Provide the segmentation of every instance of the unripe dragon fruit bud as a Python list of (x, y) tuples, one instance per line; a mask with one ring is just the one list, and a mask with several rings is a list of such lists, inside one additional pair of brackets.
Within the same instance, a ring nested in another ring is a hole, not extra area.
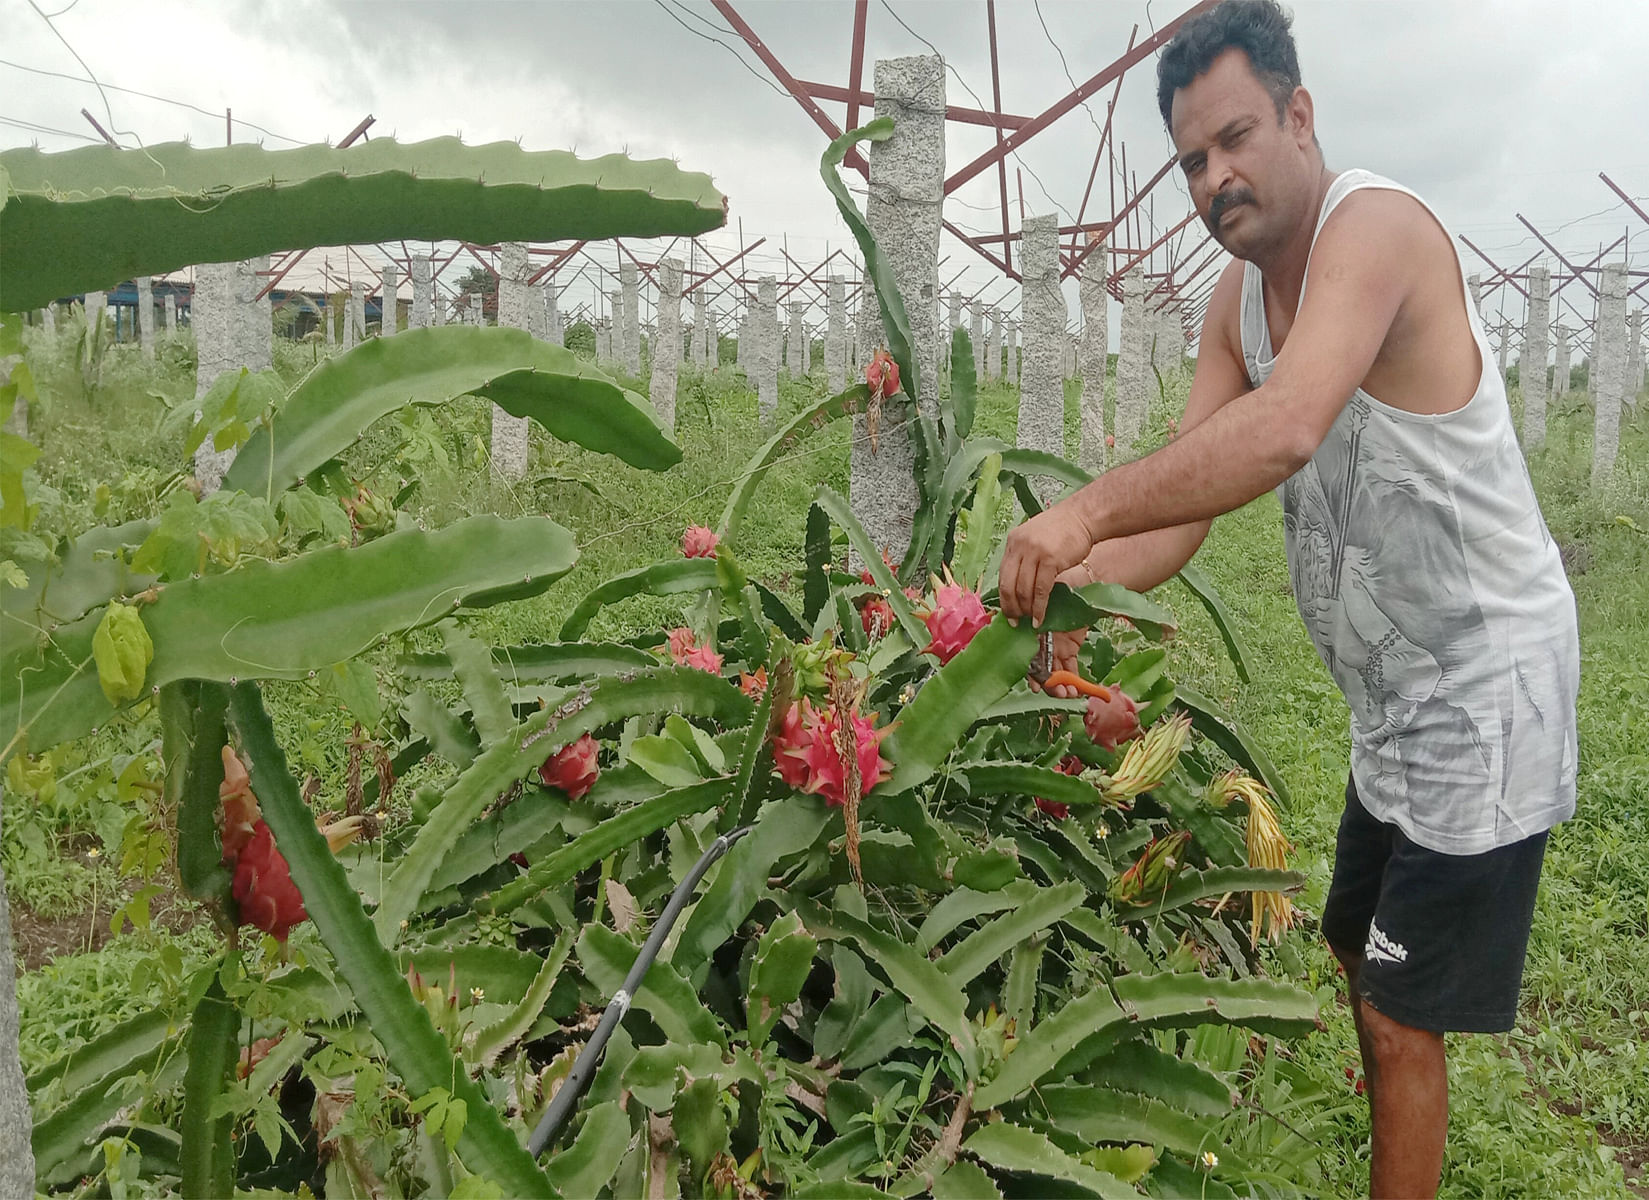
[(600, 772), (598, 764), (599, 743), (590, 734), (586, 734), (555, 752), (540, 765), (538, 772), (541, 782), (547, 787), (557, 788), (565, 793), (570, 800), (578, 800), (590, 791), (599, 777)]
[(252, 925), (285, 943), (292, 927), (308, 919), (300, 891), (292, 880), (287, 862), (276, 846), (269, 826), (260, 817), (254, 827), (252, 837), (241, 849), (236, 859), (231, 891), (238, 906), (241, 924)]
[(936, 588), (935, 599), (921, 615), (930, 635), (930, 643), (922, 652), (935, 655), (944, 665), (969, 644), (975, 635), (989, 624), (991, 618), (978, 594), (953, 581)]
[(719, 541), (717, 536), (709, 527), (694, 525), (686, 528), (682, 541), (682, 551), (685, 558), (713, 558)]
[(1089, 697), (1084, 718), (1084, 724), (1089, 737), (1106, 750), (1113, 751), (1121, 744), (1139, 736), (1141, 729), (1137, 716), (1138, 706), (1120, 687), (1110, 687), (1108, 698)]
[(900, 374), (898, 364), (887, 350), (881, 349), (875, 352), (871, 361), (865, 368), (865, 377), (873, 395), (878, 395), (884, 398), (897, 393), (900, 388)]
[(895, 616), (890, 602), (883, 596), (868, 596), (861, 599), (860, 615), (866, 636), (873, 640), (884, 636), (893, 628)]

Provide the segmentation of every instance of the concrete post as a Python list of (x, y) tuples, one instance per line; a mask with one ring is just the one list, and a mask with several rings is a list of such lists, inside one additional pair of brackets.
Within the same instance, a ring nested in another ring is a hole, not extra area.
[(990, 378), (999, 380), (1002, 376), (1002, 311), (994, 306), (989, 312), (990, 322), (987, 337), (987, 372)]
[(1018, 327), (1016, 322), (1009, 320), (1004, 323), (1005, 345), (1005, 379), (1012, 384), (1018, 385), (1020, 381), (1020, 365), (1017, 341)]
[(1503, 319), (1499, 327), (1499, 342), (1497, 354), (1498, 369), (1503, 381), (1506, 375), (1507, 363), (1512, 334), (1512, 328), (1509, 321)]
[(1638, 393), (1642, 389), (1644, 378), (1644, 354), (1642, 338), (1643, 310), (1634, 308), (1627, 318), (1627, 374), (1623, 398), (1628, 407), (1635, 408)]
[(638, 269), (633, 262), (620, 263), (622, 331), (622, 363), (632, 376), (639, 376), (641, 369)]
[(608, 318), (597, 318), (594, 322), (594, 329), (596, 348), (596, 357), (599, 362), (608, 362), (611, 357), (611, 339), (610, 322)]
[(788, 318), (786, 335), (786, 370), (794, 379), (808, 375), (809, 360), (808, 339), (803, 316), (803, 303), (793, 299), (788, 305)]
[[(918, 381), (903, 380), (903, 388), (925, 415), (938, 413), (938, 255), (945, 160), (946, 69), (942, 57), (934, 55), (878, 60), (874, 70), (875, 116), (895, 120), (893, 136), (870, 146), (868, 220), (907, 307)], [(855, 416), (850, 467), (850, 505), (875, 545), (897, 562), (907, 553), (918, 500), (911, 435), (898, 402), (878, 413), (875, 445), (870, 436), (869, 413)], [(872, 292), (867, 294), (865, 314), (870, 330), (880, 330), (879, 305)]]
[(840, 391), (846, 386), (847, 364), (845, 293), (845, 282), (841, 276), (828, 276), (827, 324), (824, 349), (827, 390), (833, 394)]
[(468, 312), (466, 323), (477, 326), (482, 326), (486, 324), (484, 309), (484, 302), (482, 294), (477, 292), (469, 294), (468, 303)]
[(1107, 257), (1102, 238), (1092, 238), (1093, 245), (1082, 264), (1079, 295), (1083, 318), (1079, 369), (1081, 381), (1079, 465), (1095, 473), (1103, 471), (1107, 464), (1105, 440), (1106, 435), (1105, 388), (1108, 358), (1108, 297), (1105, 289)]
[(977, 301), (971, 301), (969, 305), (970, 338), (972, 346), (976, 378), (982, 383), (985, 379), (986, 353), (982, 305)]
[[(164, 327), (167, 334), (171, 335), (175, 333), (177, 325), (177, 299), (174, 293), (168, 292), (164, 298)], [(54, 331), (53, 308), (48, 306), (47, 313), (47, 329)]]
[(1546, 412), (1547, 390), (1546, 366), (1548, 343), (1550, 284), (1550, 270), (1543, 264), (1534, 264), (1529, 271), (1529, 302), (1520, 361), (1520, 386), (1524, 403), (1523, 440), (1525, 451), (1536, 449), (1543, 445), (1546, 432)]
[(650, 399), (666, 431), (673, 434), (676, 426), (676, 392), (681, 346), (680, 311), (683, 265), (679, 260), (664, 258), (658, 264), (659, 295), (657, 313), (657, 332), (650, 379)]
[(1612, 476), (1618, 449), (1621, 409), (1627, 385), (1626, 302), (1627, 291), (1626, 262), (1605, 264), (1603, 269), (1596, 340), (1597, 384), (1592, 483), (1597, 487)]
[(708, 316), (708, 304), (707, 295), (701, 290), (693, 294), (693, 329), (692, 342), (694, 363), (700, 370), (708, 368), (711, 361), (707, 334)]
[(1144, 311), (1144, 281), (1140, 268), (1136, 267), (1123, 276), (1123, 301), (1115, 391), (1116, 454), (1112, 456), (1112, 462), (1132, 457), (1132, 448), (1141, 431), (1148, 405), (1150, 372), (1148, 354), (1146, 315)]
[(258, 298), (271, 268), (269, 255), (236, 264), (236, 338), (241, 350), (242, 364), (255, 372), (273, 369), (273, 303), (269, 295)]
[[(365, 340), (366, 324), (365, 312), (366, 288), (364, 281), (354, 281), (351, 285), (344, 346), (346, 350)], [(472, 302), (479, 302), (479, 296), (474, 296)]]
[[(1064, 455), (1064, 400), (1061, 361), (1067, 342), (1066, 327), (1067, 309), (1061, 288), (1057, 213), (1024, 219), (1021, 237), (1022, 302), (1025, 342), (1025, 354), (1017, 424), (1017, 446)], [(1060, 489), (1050, 481), (1042, 481), (1037, 488), (1045, 503)]]
[(41, 311), (42, 327), (47, 336), (55, 336), (56, 330), (56, 305), (48, 304)]
[(1550, 394), (1553, 400), (1561, 400), (1569, 391), (1570, 359), (1570, 332), (1567, 326), (1557, 322), (1554, 326), (1554, 358)]
[(137, 311), (139, 339), (142, 353), (145, 357), (153, 358), (155, 353), (155, 337), (154, 304), (152, 289), (152, 280), (148, 277), (142, 277), (135, 280), (137, 295)]
[(546, 322), (546, 340), (557, 346), (565, 346), (565, 331), (563, 319), (559, 308), (557, 291), (553, 283), (548, 281), (541, 286)]
[(1482, 311), (1481, 288), (1481, 275), (1473, 273), (1467, 276), (1467, 282), (1474, 310), (1481, 316)]
[(107, 295), (103, 292), (88, 292), (84, 294), (83, 308), (88, 338), (93, 335), (103, 320), (107, 307)]
[[(507, 242), (499, 245), (498, 326), (532, 331), (534, 301), (533, 288), (527, 282), (529, 271), (528, 246), (522, 242)], [(494, 404), (491, 413), (491, 454), (494, 477), (513, 480), (525, 477), (530, 443), (528, 418), (513, 416)], [(542, 308), (539, 304), (539, 314), (542, 319)]]
[(16, 974), (11, 935), (11, 921), (5, 891), (4, 873), (0, 871), (0, 1195), (31, 1196), (35, 1194), (35, 1165), (31, 1142), (33, 1123), (29, 1097), (21, 1069), (19, 1048), (20, 1023)]
[[(328, 293), (325, 299), (322, 323), (325, 344), (329, 347), (336, 346), (338, 339), (337, 322), (339, 314), (337, 306), (334, 302), (336, 298), (336, 293)], [(347, 305), (345, 305), (344, 318), (347, 323)]]
[(614, 289), (608, 293), (609, 303), (609, 332), (607, 358), (614, 363), (622, 362), (624, 355), (624, 341), (623, 324), (624, 304), (623, 291)]
[(398, 297), (399, 267), (392, 265), (385, 265), (381, 271), (381, 313), (380, 336), (389, 336), (397, 332), (399, 323), (398, 310)]
[(412, 256), (410, 263), (410, 272), (412, 287), (412, 297), (408, 323), (409, 329), (427, 328), (433, 326), (432, 307), (433, 275), (431, 260), (428, 256)]
[(778, 399), (779, 345), (779, 329), (775, 278), (770, 276), (759, 279), (756, 311), (750, 317), (752, 352), (748, 363), (754, 372), (760, 421), (764, 425), (770, 423), (776, 411)]
[[(245, 367), (255, 370), (269, 369), (270, 361), (267, 318), (265, 322), (261, 357), (252, 325), (261, 307), (252, 301), (261, 282), (255, 273), (256, 263), (201, 264), (196, 267), (192, 319), (197, 348), (197, 400), (206, 394), (220, 375)], [(215, 492), (234, 457), (234, 451), (218, 452), (210, 437), (195, 451), (194, 472), (204, 494)]]

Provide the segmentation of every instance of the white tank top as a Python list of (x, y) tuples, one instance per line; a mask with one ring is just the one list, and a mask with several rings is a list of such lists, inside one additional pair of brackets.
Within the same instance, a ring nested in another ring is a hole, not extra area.
[[(1574, 814), (1579, 653), (1575, 604), (1554, 542), (1544, 523), (1512, 424), (1503, 381), (1462, 277), (1461, 295), (1482, 364), (1477, 389), (1464, 407), (1439, 415), (1416, 415), (1354, 390), (1313, 459), (1280, 486), (1288, 562), (1298, 607), (1311, 638), (1351, 707), (1352, 778), (1367, 810), (1425, 847), (1455, 855), (1481, 853), (1539, 833)], [(1275, 368), (1259, 268), (1246, 263), (1240, 307), (1241, 345), (1251, 384), (1258, 389)], [(1323, 203), (1313, 242), (1337, 204), (1359, 187), (1414, 192), (1368, 171), (1348, 170), (1333, 181)]]

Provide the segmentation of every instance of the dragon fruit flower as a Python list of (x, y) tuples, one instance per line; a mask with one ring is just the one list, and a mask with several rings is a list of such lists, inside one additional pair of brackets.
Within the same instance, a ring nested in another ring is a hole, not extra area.
[(681, 665), (687, 653), (696, 647), (696, 636), (692, 630), (686, 627), (676, 627), (667, 633), (667, 649), (672, 661), (676, 665)]
[(679, 661), (680, 665), (704, 671), (713, 675), (720, 675), (723, 667), (724, 656), (708, 647), (696, 647), (688, 650)]
[(921, 616), (930, 635), (930, 643), (922, 652), (933, 654), (944, 665), (965, 648), (978, 633), (989, 624), (991, 618), (978, 594), (951, 580), (947, 569), (947, 583), (937, 586), (934, 599)]
[(714, 531), (705, 526), (692, 525), (686, 528), (682, 541), (682, 552), (685, 558), (714, 558), (719, 539)]
[(547, 787), (557, 788), (565, 793), (570, 800), (578, 800), (590, 791), (599, 777), (598, 755), (599, 743), (588, 733), (570, 744), (561, 748), (544, 761), (538, 769), (540, 780)]
[(804, 791), (810, 774), (804, 757), (812, 739), (810, 726), (813, 711), (811, 703), (805, 696), (787, 710), (772, 738), (774, 769), (784, 783), (794, 790)]

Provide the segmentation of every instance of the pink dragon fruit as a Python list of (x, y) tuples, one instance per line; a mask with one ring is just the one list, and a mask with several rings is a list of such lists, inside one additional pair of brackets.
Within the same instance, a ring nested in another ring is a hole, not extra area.
[[(1037, 808), (1053, 818), (1063, 820), (1069, 816), (1069, 804), (1036, 797), (1035, 802)], [(1086, 765), (1080, 758), (1074, 755), (1065, 755), (1055, 769), (1064, 774), (1072, 776), (1080, 776)]]
[(682, 541), (682, 552), (685, 558), (714, 558), (719, 539), (709, 527), (692, 525), (685, 530)]
[(538, 769), (540, 780), (547, 787), (557, 788), (565, 793), (570, 800), (578, 800), (590, 791), (599, 777), (600, 772), (598, 764), (599, 743), (588, 733), (562, 748), (544, 761)]
[(1119, 745), (1140, 735), (1141, 727), (1137, 717), (1138, 707), (1131, 697), (1117, 687), (1109, 687), (1110, 697), (1107, 701), (1097, 696), (1088, 698), (1084, 721), (1089, 738), (1107, 750), (1114, 751)]
[(686, 627), (678, 627), (669, 631), (667, 635), (667, 648), (672, 661), (677, 665), (681, 665), (687, 653), (696, 647), (696, 637), (692, 630)]
[[(810, 738), (800, 757), (809, 773), (803, 791), (822, 796), (829, 807), (843, 807), (847, 804), (846, 767), (834, 741), (839, 722), (833, 708), (814, 709), (806, 726)], [(880, 755), (881, 742), (892, 730), (892, 726), (875, 729), (873, 717), (853, 713), (849, 715), (852, 721), (862, 795), (891, 776), (891, 763)]]
[(241, 848), (235, 860), (231, 891), (238, 907), (241, 924), (254, 926), (285, 943), (291, 928), (307, 919), (301, 893), (291, 878), (288, 863), (275, 844), (272, 832), (265, 821), (259, 817), (254, 826), (251, 838)]
[(975, 635), (989, 623), (991, 618), (978, 594), (951, 580), (936, 587), (934, 600), (921, 615), (930, 635), (930, 643), (922, 652), (934, 654), (944, 665), (969, 644)]
[(679, 665), (697, 669), (719, 676), (722, 671), (724, 656), (708, 647), (693, 647), (686, 652), (679, 661)]
[(813, 710), (810, 701), (804, 696), (787, 710), (772, 738), (775, 771), (786, 785), (795, 790), (805, 790), (810, 775), (804, 755), (812, 739), (811, 729)]

